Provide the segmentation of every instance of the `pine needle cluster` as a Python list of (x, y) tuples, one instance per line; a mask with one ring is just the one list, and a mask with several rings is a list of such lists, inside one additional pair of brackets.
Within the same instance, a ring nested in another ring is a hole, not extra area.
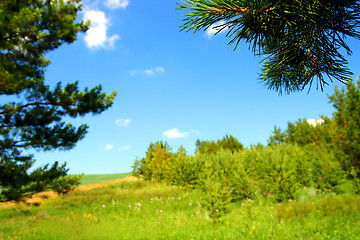
[(353, 54), (345, 40), (347, 36), (360, 39), (359, 27), (360, 23), (360, 6), (359, 1), (353, 0), (348, 1), (342, 0), (218, 0), (183, 0), (179, 5), (179, 9), (186, 9), (191, 11), (184, 16), (182, 30), (195, 32), (214, 27), (218, 33), (226, 30), (230, 39), (229, 44), (234, 44), (235, 50), (242, 39), (249, 44), (249, 49), (256, 55), (263, 56), (262, 72), (259, 79), (270, 89), (287, 93), (304, 90), (307, 85), (310, 89), (313, 83), (317, 82), (317, 88), (323, 90), (323, 86), (334, 80), (346, 83), (353, 73), (347, 67), (348, 62), (344, 56), (344, 52), (348, 55)]

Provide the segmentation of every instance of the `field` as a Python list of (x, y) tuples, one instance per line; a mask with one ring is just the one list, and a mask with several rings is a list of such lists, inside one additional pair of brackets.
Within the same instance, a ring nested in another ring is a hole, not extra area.
[(88, 185), (91, 184), (104, 182), (119, 179), (131, 175), (131, 173), (122, 173), (120, 174), (88, 174), (83, 176), (81, 182), (80, 186)]
[[(203, 207), (200, 193), (196, 190), (184, 190), (174, 186), (167, 186), (161, 183), (147, 182), (133, 177), (129, 177), (122, 181), (94, 189), (72, 192), (66, 195), (52, 198), (42, 201), (40, 205), (21, 205), (14, 207), (0, 209), (0, 239), (348, 239), (360, 239), (360, 196), (354, 195), (314, 194), (311, 188), (303, 190), (303, 194), (296, 199), (282, 203), (278, 203), (257, 193), (255, 199), (246, 199), (232, 203), (229, 213), (224, 216), (219, 223), (214, 224), (208, 215), (208, 211)], [(90, 182), (92, 176), (88, 176)]]

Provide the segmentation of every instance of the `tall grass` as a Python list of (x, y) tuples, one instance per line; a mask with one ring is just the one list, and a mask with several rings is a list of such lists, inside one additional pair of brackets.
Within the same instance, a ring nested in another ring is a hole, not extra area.
[(360, 197), (355, 195), (316, 194), (308, 193), (306, 188), (298, 192), (296, 199), (280, 203), (254, 192), (254, 199), (246, 199), (231, 203), (230, 210), (223, 218), (221, 224), (213, 224), (208, 212), (201, 204), (201, 194), (196, 190), (186, 191), (174, 186), (168, 186), (163, 184), (138, 180), (117, 183), (106, 187), (84, 191), (77, 191), (49, 200), (38, 207), (28, 207), (22, 206), (0, 210), (0, 239), (351, 239), (359, 239), (360, 233)]

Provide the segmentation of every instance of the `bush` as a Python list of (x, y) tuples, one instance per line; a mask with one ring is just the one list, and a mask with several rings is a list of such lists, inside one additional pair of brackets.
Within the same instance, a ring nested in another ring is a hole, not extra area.
[(73, 190), (80, 185), (83, 174), (79, 175), (69, 175), (62, 177), (59, 178), (52, 182), (52, 183), (49, 188), (60, 194), (65, 194)]
[(294, 198), (294, 192), (298, 189), (304, 186), (313, 186), (317, 189), (324, 191), (333, 191), (335, 186), (345, 181), (346, 176), (345, 172), (341, 170), (340, 164), (337, 160), (335, 154), (327, 148), (322, 146), (309, 145), (300, 147), (301, 146), (286, 144), (273, 145), (262, 148), (252, 149), (248, 150), (243, 158), (245, 167), (250, 179), (256, 182), (263, 193), (267, 193), (274, 196), (276, 200), (281, 201)]
[(229, 205), (231, 201), (247, 197), (250, 195), (249, 181), (241, 164), (231, 151), (222, 149), (214, 154), (202, 154), (196, 155), (200, 162), (203, 162), (203, 171), (200, 172), (198, 176), (197, 187), (202, 191), (202, 205), (206, 207), (210, 211), (209, 216), (213, 219), (214, 223), (222, 219), (220, 218), (229, 211)]

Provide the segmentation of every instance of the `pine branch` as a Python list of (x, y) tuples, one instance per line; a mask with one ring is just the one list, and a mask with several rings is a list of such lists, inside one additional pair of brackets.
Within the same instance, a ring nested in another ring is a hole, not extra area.
[(18, 106), (14, 107), (17, 109), (14, 109), (6, 111), (0, 112), (0, 115), (5, 114), (7, 114), (15, 112), (20, 112), (22, 109), (34, 106), (43, 106), (41, 105), (46, 106), (50, 105), (53, 106), (63, 106), (63, 104), (61, 103), (54, 102), (56, 103), (48, 102), (43, 102), (45, 103), (39, 102), (35, 102), (37, 103), (29, 103), (22, 106)]
[[(344, 39), (348, 36), (360, 39), (360, 1), (352, 0), (347, 1), (331, 0), (327, 1), (317, 0), (312, 1), (308, 0), (279, 0), (275, 1), (265, 0), (242, 0), (237, 1), (229, 0), (183, 0), (179, 8), (191, 11), (183, 17), (184, 23), (180, 30), (191, 30), (195, 32), (216, 26), (217, 31), (228, 30), (226, 36), (230, 38), (229, 44), (234, 44), (236, 49), (242, 39), (249, 44), (253, 53), (264, 57), (263, 71), (260, 78), (269, 88), (280, 92), (283, 90), (287, 93), (303, 90), (307, 86), (311, 86), (315, 80), (322, 91), (324, 86), (334, 79), (344, 83), (351, 77), (352, 73), (346, 66), (348, 63), (340, 51), (343, 47), (349, 56), (352, 52)], [(220, 25), (215, 25), (220, 21), (225, 22)]]

